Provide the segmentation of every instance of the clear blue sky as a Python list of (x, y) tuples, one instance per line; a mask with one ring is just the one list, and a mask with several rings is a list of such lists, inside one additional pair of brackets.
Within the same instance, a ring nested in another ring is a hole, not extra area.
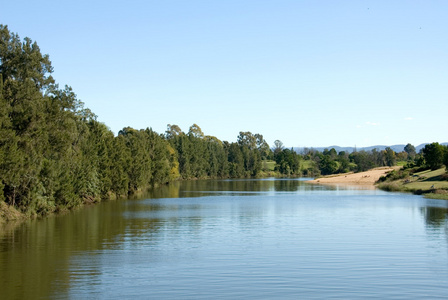
[(165, 132), (167, 124), (178, 124), (185, 133), (193, 123), (199, 124), (205, 134), (232, 142), (236, 140), (240, 130), (263, 134), (270, 146), (277, 138), (287, 146), (365, 146), (448, 141), (448, 1), (332, 1), (239, 0), (87, 1), (10, 1), (0, 0), (0, 22), (22, 38), (29, 37), (38, 43), (42, 52), (50, 55), (54, 70), (53, 76), (61, 86), (70, 85), (81, 100), (115, 133), (127, 125), (139, 129), (149, 127), (160, 133)]

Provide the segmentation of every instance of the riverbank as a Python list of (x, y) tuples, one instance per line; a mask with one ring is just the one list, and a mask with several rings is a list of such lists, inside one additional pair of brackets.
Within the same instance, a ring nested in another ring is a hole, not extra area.
[(381, 181), (378, 185), (379, 188), (386, 191), (408, 192), (419, 195), (423, 195), (428, 198), (448, 200), (448, 176), (445, 167), (434, 170), (429, 169), (421, 170), (417, 168), (413, 169), (407, 169), (399, 170), (396, 172), (391, 173), (386, 177), (381, 179)]
[[(377, 185), (378, 180), (383, 176), (387, 176), (389, 174), (393, 175), (392, 171), (398, 172), (401, 167), (396, 166), (394, 167), (385, 167), (375, 168), (364, 172), (354, 173), (348, 173), (324, 176), (313, 180), (307, 181), (307, 183), (316, 184), (345, 185), (354, 185), (374, 188), (377, 186), (381, 189), (389, 191), (412, 192), (416, 194), (424, 194), (428, 197), (440, 199), (448, 199), (448, 181), (444, 180), (440, 180), (444, 173), (442, 169), (435, 171), (425, 171), (404, 177), (400, 175), (398, 179), (390, 178)], [(4, 202), (0, 201), (0, 225), (11, 222), (29, 219), (30, 217)], [(278, 174), (274, 172), (267, 172), (263, 175), (268, 175), (272, 176)], [(110, 201), (116, 199), (116, 197), (111, 197)], [(84, 205), (93, 203), (84, 203)]]
[(18, 211), (18, 210), (2, 201), (0, 201), (0, 225), (3, 223), (7, 222), (24, 220), (27, 217), (22, 213)]
[(380, 177), (385, 176), (389, 173), (402, 167), (379, 167), (364, 172), (352, 173), (354, 172), (348, 173), (340, 174), (324, 176), (307, 182), (307, 183), (318, 184), (335, 184), (356, 185), (369, 186), (373, 187)]

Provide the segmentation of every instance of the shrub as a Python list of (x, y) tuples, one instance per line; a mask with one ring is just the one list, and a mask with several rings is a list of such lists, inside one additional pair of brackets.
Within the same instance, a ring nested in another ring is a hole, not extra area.
[(383, 183), (382, 183), (378, 186), (381, 190), (388, 191), (403, 191), (403, 188), (401, 186), (394, 182), (385, 182)]
[(385, 176), (381, 176), (378, 181), (379, 182), (392, 181), (402, 179), (409, 177), (410, 173), (410, 171), (408, 170), (403, 170), (397, 171), (395, 170), (390, 172)]
[(378, 180), (377, 182), (380, 183), (385, 182), (387, 180), (387, 176), (381, 176)]

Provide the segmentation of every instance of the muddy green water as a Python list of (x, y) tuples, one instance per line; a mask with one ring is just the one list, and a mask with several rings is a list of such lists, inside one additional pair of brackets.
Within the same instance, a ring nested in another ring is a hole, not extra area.
[(0, 299), (290, 299), (431, 299), (448, 297), (448, 202), (423, 198), (419, 196), (346, 187), (329, 187), (309, 185), (302, 180), (263, 179), (183, 182), (153, 192), (143, 199), (113, 201), (89, 207), (61, 216), (32, 221), (0, 232)]

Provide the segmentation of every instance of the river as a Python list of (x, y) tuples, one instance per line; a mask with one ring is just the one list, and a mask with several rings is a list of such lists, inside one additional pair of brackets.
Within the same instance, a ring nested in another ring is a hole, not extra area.
[(0, 299), (275, 299), (423, 299), (446, 298), (448, 289), (448, 201), (426, 199), (420, 196), (353, 187), (311, 185), (300, 179), (258, 179), (254, 180), (215, 180), (179, 182), (152, 192), (142, 199), (110, 201), (40, 220), (32, 220), (0, 232)]

